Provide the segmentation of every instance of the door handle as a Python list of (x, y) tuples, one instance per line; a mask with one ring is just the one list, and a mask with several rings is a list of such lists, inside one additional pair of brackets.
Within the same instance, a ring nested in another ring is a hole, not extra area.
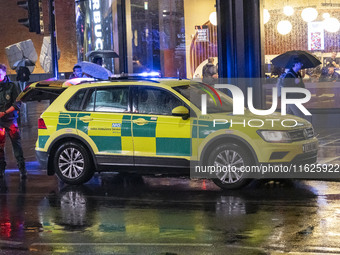
[(81, 117), (78, 119), (84, 122), (89, 122), (93, 120), (93, 118), (89, 116), (83, 116), (85, 117)]
[(133, 124), (134, 123), (138, 125), (144, 125), (150, 122), (142, 118), (137, 118), (139, 119), (133, 120)]

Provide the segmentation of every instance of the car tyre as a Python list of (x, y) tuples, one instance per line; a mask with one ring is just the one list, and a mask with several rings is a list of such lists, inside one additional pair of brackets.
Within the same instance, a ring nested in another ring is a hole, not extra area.
[(85, 183), (91, 179), (94, 173), (91, 158), (87, 150), (81, 144), (74, 142), (67, 142), (58, 147), (54, 156), (54, 165), (55, 171), (59, 178), (64, 182), (68, 184), (75, 185), (81, 184)]
[(250, 181), (250, 179), (246, 178), (245, 173), (239, 171), (242, 166), (249, 166), (253, 164), (252, 157), (244, 149), (237, 145), (233, 144), (225, 144), (217, 146), (209, 155), (208, 160), (208, 166), (218, 166), (222, 167), (225, 166), (236, 167), (236, 171), (224, 172), (215, 173), (213, 180), (216, 185), (225, 190), (236, 189), (246, 186)]

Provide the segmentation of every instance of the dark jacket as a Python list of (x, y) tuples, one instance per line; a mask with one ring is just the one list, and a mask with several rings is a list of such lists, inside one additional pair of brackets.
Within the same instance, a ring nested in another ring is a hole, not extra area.
[(336, 67), (333, 63), (334, 61), (337, 65), (338, 63), (338, 62), (336, 58), (332, 59), (334, 58), (330, 57), (326, 59), (326, 67)]
[(325, 67), (323, 67), (322, 70), (321, 74), (319, 78), (319, 82), (334, 82), (340, 80), (339, 74), (334, 71), (331, 75), (329, 72), (329, 68)]
[[(291, 67), (285, 76), (285, 77), (283, 80), (283, 87), (303, 88), (305, 88), (305, 86), (300, 73), (296, 73)], [(302, 98), (304, 97), (304, 95), (300, 93), (287, 93), (287, 99)], [(297, 85), (295, 82), (295, 79), (299, 77), (300, 81)]]
[(217, 67), (213, 64), (211, 63), (207, 63), (207, 64), (203, 66), (202, 72), (203, 80), (201, 80), (205, 83), (206, 83), (210, 84), (215, 83), (213, 82), (217, 80), (212, 76), (218, 73)]
[(31, 73), (30, 72), (28, 68), (26, 67), (21, 66), (20, 68), (19, 66), (19, 69), (17, 73), (17, 78), (16, 76), (17, 81), (25, 82), (29, 81), (29, 77)]
[[(7, 76), (6, 76), (3, 82), (0, 82), (0, 112), (4, 112), (12, 106), (17, 110), (20, 110), (21, 105), (21, 101), (17, 101), (16, 98), (17, 98), (19, 94), (17, 86), (12, 82), (10, 82), (10, 81)], [(2, 116), (1, 121), (9, 121), (17, 118), (17, 111), (13, 111), (13, 112), (6, 114), (3, 118)]]

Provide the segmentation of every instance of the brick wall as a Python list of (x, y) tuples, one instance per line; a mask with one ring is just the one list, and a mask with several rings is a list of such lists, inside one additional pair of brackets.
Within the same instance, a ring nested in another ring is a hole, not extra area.
[[(1, 12), (0, 21), (0, 34), (1, 38), (0, 43), (0, 63), (8, 64), (7, 57), (5, 53), (5, 47), (20, 41), (31, 39), (33, 42), (39, 58), (42, 42), (44, 36), (49, 36), (48, 0), (43, 0), (45, 35), (38, 35), (35, 33), (30, 33), (27, 28), (17, 22), (18, 19), (27, 17), (26, 16), (27, 11), (17, 6), (17, 0), (8, 0), (4, 1), (0, 1), (0, 8)], [(58, 46), (61, 51), (61, 57), (59, 61), (59, 72), (67, 72), (72, 71), (72, 68), (77, 61), (76, 42), (75, 15), (75, 4), (73, 0), (55, 0), (56, 8), (56, 19), (57, 41)], [(44, 73), (44, 71), (40, 65), (39, 59), (38, 60), (34, 73)], [(15, 74), (15, 71), (9, 69), (8, 68), (8, 73)]]

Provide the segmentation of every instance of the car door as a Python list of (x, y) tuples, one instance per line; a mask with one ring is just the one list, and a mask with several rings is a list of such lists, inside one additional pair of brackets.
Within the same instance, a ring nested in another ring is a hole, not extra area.
[(94, 148), (93, 149), (96, 155), (97, 163), (100, 165), (133, 165), (133, 145), (131, 133), (131, 114), (130, 110), (131, 106), (129, 93), (130, 87), (128, 86), (107, 86), (90, 89), (83, 107), (83, 114), (78, 114), (77, 129), (89, 138)]
[(181, 167), (188, 166), (192, 147), (191, 141), (192, 125), (190, 118), (184, 119), (178, 116), (172, 116), (172, 110), (178, 106), (184, 106), (188, 108), (183, 101), (168, 90), (162, 88), (145, 86), (138, 86), (138, 90), (136, 87), (135, 98), (134, 113), (132, 117), (132, 127), (135, 161), (136, 165), (176, 166)]

